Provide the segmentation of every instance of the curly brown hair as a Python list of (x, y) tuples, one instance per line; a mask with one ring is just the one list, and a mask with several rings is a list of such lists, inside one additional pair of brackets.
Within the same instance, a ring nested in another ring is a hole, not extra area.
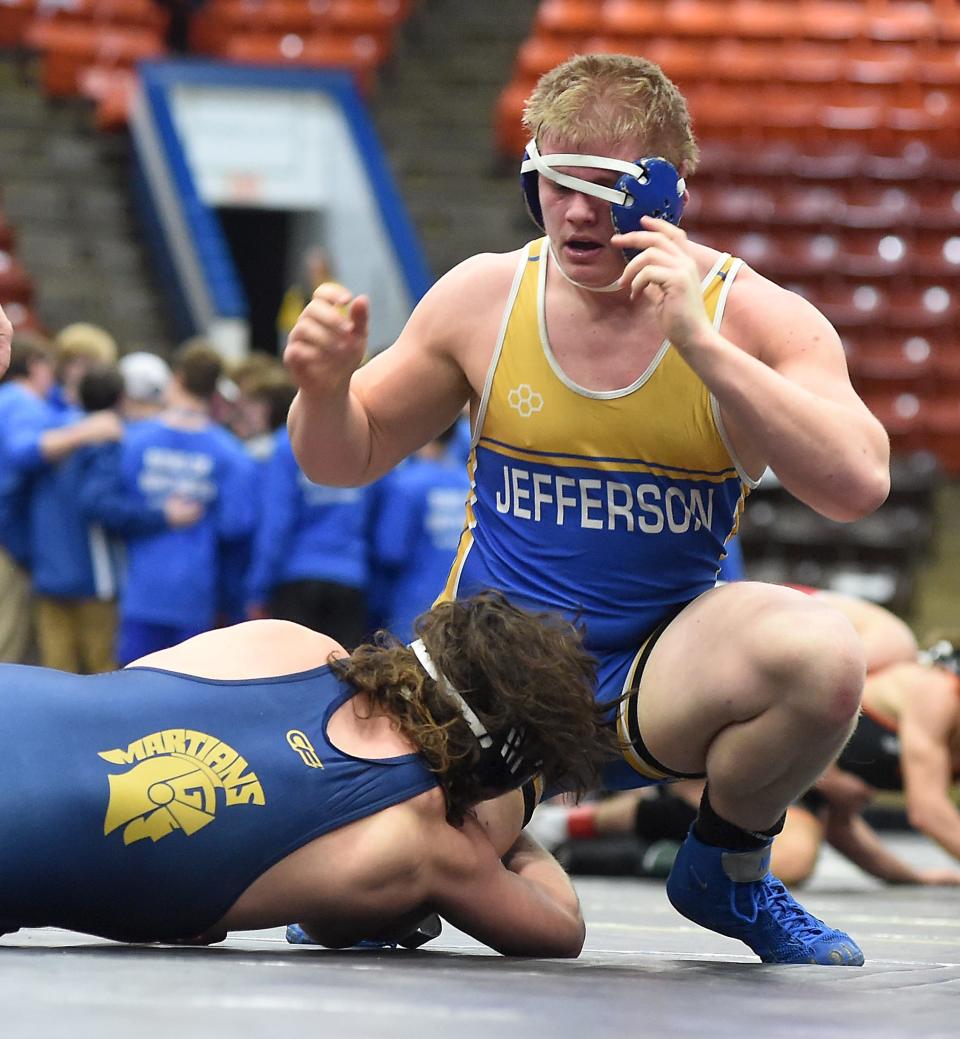
[[(600, 766), (618, 754), (619, 744), (594, 696), (596, 663), (583, 647), (580, 631), (560, 614), (527, 611), (514, 605), (498, 592), (486, 592), (470, 598), (440, 603), (418, 618), (414, 627), (439, 670), (462, 695), (490, 733), (501, 733), (518, 725), (526, 728), (525, 758), (540, 761), (539, 772), (547, 787), (561, 787), (579, 797), (596, 783)], [(475, 774), (481, 747), (454, 702), (442, 693), (421, 667), (413, 651), (385, 632), (379, 632), (373, 641), (358, 647), (350, 657), (331, 661), (332, 668), (344, 680), (369, 696), (372, 710), (381, 709), (396, 717), (401, 732), (415, 745), (437, 777), (446, 797), (448, 821), (459, 826), (469, 808), (489, 795)]]

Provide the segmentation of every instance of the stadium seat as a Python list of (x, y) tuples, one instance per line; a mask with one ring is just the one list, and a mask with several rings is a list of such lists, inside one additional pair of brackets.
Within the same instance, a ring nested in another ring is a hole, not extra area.
[(957, 289), (945, 279), (943, 283), (932, 284), (896, 282), (887, 288), (887, 305), (885, 319), (888, 325), (918, 331), (955, 324), (960, 306)]
[(37, 0), (3, 0), (0, 10), (0, 47), (7, 48), (15, 48), (21, 44), (27, 27), (34, 17), (37, 5)]
[(886, 278), (911, 269), (909, 258), (911, 254), (908, 240), (887, 227), (879, 230), (846, 230), (843, 235), (841, 251), (837, 263), (838, 270), (848, 277), (865, 279)]
[(937, 17), (930, 4), (921, 0), (889, 0), (882, 4), (870, 3), (867, 12), (864, 34), (871, 39), (881, 41), (918, 41), (935, 38), (937, 31)]
[(725, 34), (729, 31), (730, 24), (729, 5), (721, 0), (668, 0), (660, 6), (663, 20), (662, 31), (666, 34), (709, 41)]
[(922, 336), (908, 335), (884, 335), (875, 329), (864, 330), (858, 345), (852, 346), (848, 336), (844, 337), (849, 370), (855, 387), (864, 396), (912, 393), (920, 397), (928, 396), (932, 388), (935, 365), (929, 344)]
[(12, 254), (5, 251), (0, 251), (0, 303), (14, 302), (26, 305), (31, 304), (35, 291), (34, 284), (20, 260)]
[(940, 279), (948, 284), (960, 274), (960, 229), (954, 227), (953, 231), (936, 229), (926, 232), (918, 232), (914, 237), (909, 259), (909, 271), (922, 277)]
[(29, 306), (21, 302), (5, 300), (0, 296), (0, 301), (3, 305), (3, 309), (14, 328), (14, 332), (21, 331), (31, 331), (43, 335), (47, 335), (47, 330), (37, 313)]
[(836, 218), (844, 227), (865, 229), (874, 228), (887, 229), (908, 226), (913, 221), (917, 207), (911, 193), (903, 187), (884, 183), (875, 183), (864, 180), (850, 181), (844, 192), (844, 203)]
[(523, 107), (533, 85), (526, 81), (513, 81), (502, 90), (497, 98), (494, 115), (494, 135), (497, 154), (504, 163), (514, 164), (522, 157), (529, 138), (521, 122)]
[(16, 242), (16, 233), (14, 228), (7, 220), (6, 216), (0, 210), (0, 252), (13, 252)]
[(97, 129), (105, 132), (125, 130), (138, 81), (137, 73), (132, 69), (93, 65), (82, 70), (79, 77), (80, 93), (95, 103), (94, 122)]
[(816, 283), (805, 283), (804, 293), (827, 317), (841, 333), (847, 329), (879, 324), (888, 319), (889, 308), (885, 292), (873, 284), (853, 281), (849, 282), (836, 278)]
[(163, 55), (166, 49), (162, 35), (157, 30), (141, 27), (101, 26), (40, 21), (34, 21), (27, 31), (27, 43), (41, 51), (41, 83), (44, 93), (51, 97), (75, 96), (79, 91), (79, 77), (82, 69), (95, 64), (114, 67), (131, 67), (138, 61)]
[(385, 56), (373, 36), (331, 36), (327, 34), (303, 37), (293, 34), (281, 35), (260, 33), (251, 34), (236, 34), (226, 42), (222, 55), (229, 60), (257, 64), (288, 64), (314, 67), (347, 69), (353, 74), (362, 93), (369, 96), (375, 88), (377, 72)]
[(797, 24), (797, 13), (795, 0), (732, 0), (726, 5), (728, 13), (730, 34), (742, 39), (756, 39), (780, 41), (786, 37), (794, 36)]
[(936, 230), (955, 230), (960, 228), (960, 186), (957, 182), (925, 180), (916, 184), (912, 193), (914, 204), (912, 220), (920, 228)]
[(581, 41), (588, 36), (600, 31), (602, 3), (598, 0), (542, 0), (537, 6), (534, 22), (534, 33), (577, 42)]
[(37, 20), (63, 22), (142, 27), (162, 32), (167, 28), (170, 16), (168, 10), (151, 0), (72, 0), (68, 3), (49, 4), (41, 2), (37, 8)]
[(665, 35), (665, 17), (662, 3), (645, 0), (604, 0), (600, 7), (598, 25), (594, 31), (623, 41), (638, 41), (661, 38)]
[(542, 34), (535, 34), (525, 39), (518, 49), (514, 64), (514, 81), (520, 80), (527, 85), (527, 93), (531, 90), (539, 77), (571, 56), (577, 50), (567, 37), (557, 38)]
[(863, 35), (867, 26), (867, 13), (862, 3), (844, 2), (844, 0), (800, 0), (795, 16), (797, 35), (806, 39), (847, 41), (854, 40)]

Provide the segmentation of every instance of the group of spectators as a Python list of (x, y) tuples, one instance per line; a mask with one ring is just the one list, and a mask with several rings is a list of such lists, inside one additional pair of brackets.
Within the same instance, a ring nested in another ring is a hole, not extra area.
[(292, 620), (335, 637), (349, 649), (379, 626), (410, 639), (412, 619), (431, 604), (444, 583), (460, 534), (469, 484), (464, 464), (469, 438), (465, 420), (374, 485), (361, 489), (314, 485), (298, 469), (286, 431), (286, 415), (295, 390), (278, 359), (262, 352), (230, 367), (205, 340), (189, 340), (167, 361), (141, 350), (121, 356), (110, 333), (82, 322), (63, 329), (51, 340), (27, 333), (15, 334), (11, 364), (0, 391), (0, 661), (38, 663), (77, 673), (104, 672), (215, 626), (269, 616)]

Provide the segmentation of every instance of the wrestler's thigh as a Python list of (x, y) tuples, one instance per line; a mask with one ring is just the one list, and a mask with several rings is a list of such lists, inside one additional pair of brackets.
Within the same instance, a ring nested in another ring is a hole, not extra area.
[(788, 587), (743, 581), (720, 586), (698, 597), (669, 625), (655, 645), (642, 675), (639, 697), (639, 724), (645, 743), (655, 758), (674, 770), (693, 773), (704, 770), (708, 746), (719, 731), (729, 725), (750, 720), (769, 708), (786, 690), (816, 673), (816, 668), (862, 667), (862, 648), (849, 621), (823, 601)]

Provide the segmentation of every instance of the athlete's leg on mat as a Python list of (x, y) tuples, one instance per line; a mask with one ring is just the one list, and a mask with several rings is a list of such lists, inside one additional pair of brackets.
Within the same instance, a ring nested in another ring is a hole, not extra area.
[(833, 930), (806, 913), (768, 872), (771, 839), (779, 830), (788, 805), (809, 788), (844, 745), (855, 723), (865, 676), (862, 646), (850, 623), (828, 605), (789, 588), (742, 581), (714, 589), (695, 600), (666, 628), (650, 655), (641, 680), (638, 702), (640, 732), (649, 753), (664, 766), (680, 773), (706, 773), (707, 782), (697, 819), (678, 856), (668, 883), (669, 899), (683, 915), (715, 931), (742, 939), (766, 962), (862, 963), (862, 953), (849, 936)]

